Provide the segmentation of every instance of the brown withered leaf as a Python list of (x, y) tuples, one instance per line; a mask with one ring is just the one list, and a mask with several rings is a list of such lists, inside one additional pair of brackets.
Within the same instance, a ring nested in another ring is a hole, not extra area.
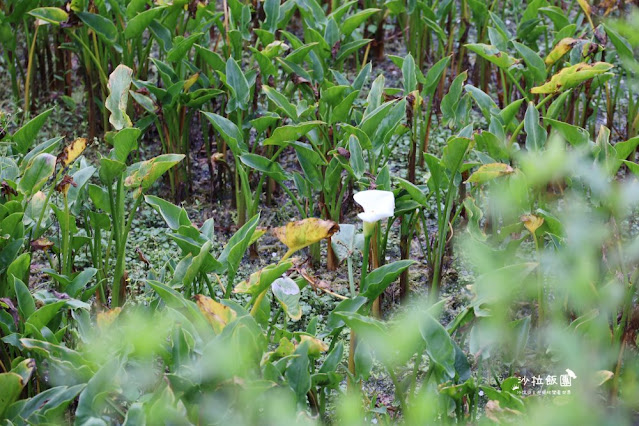
[(40, 250), (45, 251), (52, 247), (55, 244), (43, 236), (31, 242), (30, 244), (33, 250), (36, 251)]

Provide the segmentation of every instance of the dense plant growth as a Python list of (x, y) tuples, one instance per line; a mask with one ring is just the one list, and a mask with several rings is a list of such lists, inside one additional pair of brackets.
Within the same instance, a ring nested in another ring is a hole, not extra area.
[(639, 420), (639, 220), (639, 166), (636, 155), (639, 144), (639, 11), (631, 0), (363, 0), (252, 0), (0, 0), (0, 391), (0, 424), (430, 424), (434, 423), (631, 424)]

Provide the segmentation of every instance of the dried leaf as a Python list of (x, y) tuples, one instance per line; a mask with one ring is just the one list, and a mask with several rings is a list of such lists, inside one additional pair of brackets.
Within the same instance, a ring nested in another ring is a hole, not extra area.
[(117, 319), (122, 309), (120, 306), (115, 308), (108, 311), (98, 313), (97, 318), (97, 324), (99, 328), (103, 329), (107, 327), (113, 323)]
[(273, 234), (283, 243), (289, 248), (289, 252), (294, 252), (331, 236), (339, 230), (339, 225), (335, 222), (328, 220), (324, 220), (316, 218), (310, 218), (299, 221), (289, 222), (287, 225), (272, 229)]

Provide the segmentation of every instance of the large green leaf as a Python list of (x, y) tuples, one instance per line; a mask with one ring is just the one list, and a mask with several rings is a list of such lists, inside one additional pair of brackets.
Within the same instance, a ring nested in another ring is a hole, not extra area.
[(297, 111), (294, 105), (290, 103), (286, 97), (275, 89), (269, 86), (265, 85), (262, 88), (267, 97), (286, 113), (288, 117), (294, 120), (298, 120)]
[(125, 29), (124, 34), (125, 39), (129, 40), (137, 38), (141, 36), (144, 31), (151, 23), (164, 9), (164, 7), (156, 7), (142, 12), (130, 19)]
[(415, 64), (413, 56), (409, 53), (404, 60), (402, 68), (403, 82), (404, 92), (406, 95), (410, 93), (416, 89), (417, 83)]
[(568, 142), (572, 145), (576, 146), (588, 144), (590, 140), (590, 135), (588, 131), (580, 127), (569, 124), (561, 121), (548, 118), (544, 118), (544, 122), (547, 126), (549, 124), (554, 129)]
[(248, 153), (243, 155), (239, 158), (244, 164), (254, 169), (263, 173), (280, 183), (293, 177), (290, 174), (284, 170), (280, 164), (267, 158), (261, 156), (257, 154)]
[(241, 261), (250, 243), (251, 239), (259, 221), (260, 215), (258, 214), (253, 217), (231, 237), (218, 258), (219, 262), (228, 268), (229, 281), (232, 282)]
[(244, 141), (243, 135), (238, 127), (232, 122), (226, 118), (214, 113), (206, 112), (202, 112), (205, 116), (213, 125), (223, 138), (228, 144), (235, 156), (239, 156), (244, 152), (249, 151)]
[(308, 393), (311, 387), (311, 377), (309, 371), (309, 360), (308, 355), (309, 343), (306, 342), (299, 345), (294, 354), (295, 356), (286, 370), (286, 377), (289, 385), (296, 395), (299, 401), (306, 405), (307, 392)]
[(179, 229), (182, 226), (190, 226), (191, 222), (188, 217), (186, 210), (158, 197), (151, 195), (146, 195), (144, 198), (146, 202), (160, 214), (166, 222), (170, 229), (175, 230)]
[(117, 40), (118, 30), (111, 20), (101, 15), (87, 12), (78, 12), (77, 15), (86, 25), (96, 32), (97, 35), (109, 44), (114, 44)]
[(233, 91), (233, 97), (237, 103), (237, 107), (243, 110), (247, 110), (250, 96), (250, 90), (248, 82), (244, 74), (238, 64), (233, 58), (229, 58), (226, 63), (226, 81)]
[(176, 63), (181, 62), (188, 53), (192, 47), (195, 43), (202, 35), (202, 33), (195, 33), (186, 38), (184, 38), (177, 42), (174, 41), (173, 47), (167, 52), (166, 61)]
[(455, 350), (453, 342), (449, 334), (441, 324), (427, 312), (423, 312), (419, 325), (419, 329), (423, 339), (426, 344), (426, 352), (431, 360), (443, 367), (443, 368), (451, 379), (455, 376)]
[(367, 275), (363, 287), (360, 291), (361, 295), (368, 298), (369, 300), (373, 300), (383, 293), (388, 286), (399, 277), (399, 275), (411, 265), (416, 262), (412, 260), (401, 260), (388, 264), (384, 265), (374, 270)]
[(27, 319), (25, 326), (27, 330), (31, 327), (38, 332), (52, 320), (58, 313), (61, 308), (66, 304), (66, 300), (60, 300), (60, 301), (48, 304), (43, 306), (31, 314)]
[(14, 277), (14, 288), (16, 296), (18, 303), (18, 309), (21, 317), (25, 320), (31, 316), (36, 310), (35, 302), (27, 286), (18, 278)]
[(357, 28), (367, 20), (371, 16), (376, 13), (382, 9), (370, 8), (367, 9), (361, 10), (352, 15), (351, 15), (344, 20), (340, 27), (342, 34), (347, 37)]
[(547, 135), (546, 129), (539, 124), (539, 112), (531, 101), (528, 106), (524, 119), (524, 129), (526, 133), (526, 140), (525, 144), (527, 149), (530, 151), (535, 151), (539, 150), (545, 146)]
[(43, 153), (35, 157), (31, 163), (27, 167), (25, 172), (18, 185), (19, 190), (29, 196), (39, 191), (53, 174), (55, 170), (56, 161), (56, 157), (50, 154)]
[(131, 152), (139, 147), (137, 141), (141, 133), (141, 129), (130, 127), (132, 128), (124, 128), (114, 135), (112, 141), (114, 148), (113, 154), (115, 159), (121, 162), (126, 163), (126, 162), (130, 153)]
[(15, 132), (11, 138), (16, 146), (16, 150), (21, 154), (26, 154), (29, 149), (33, 144), (37, 135), (49, 116), (53, 111), (53, 107), (43, 112), (32, 119)]
[(273, 132), (269, 138), (265, 139), (263, 143), (266, 145), (282, 145), (291, 142), (297, 141), (317, 126), (325, 124), (323, 121), (308, 121), (297, 124), (281, 126), (277, 127)]

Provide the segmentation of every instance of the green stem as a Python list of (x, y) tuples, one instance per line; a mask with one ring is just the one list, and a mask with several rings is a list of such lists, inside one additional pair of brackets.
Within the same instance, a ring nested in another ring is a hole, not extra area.
[(36, 25), (29, 52), (29, 56), (27, 70), (27, 74), (25, 84), (25, 94), (24, 109), (23, 113), (24, 121), (29, 117), (30, 95), (30, 86), (32, 78), (33, 66), (33, 60), (36, 44), (39, 25)]
[(61, 266), (62, 273), (65, 275), (69, 275), (71, 271), (70, 264), (70, 214), (69, 210), (68, 197), (65, 192), (63, 196), (64, 201), (64, 205), (65, 225), (63, 230), (62, 251), (62, 259), (63, 263)]

